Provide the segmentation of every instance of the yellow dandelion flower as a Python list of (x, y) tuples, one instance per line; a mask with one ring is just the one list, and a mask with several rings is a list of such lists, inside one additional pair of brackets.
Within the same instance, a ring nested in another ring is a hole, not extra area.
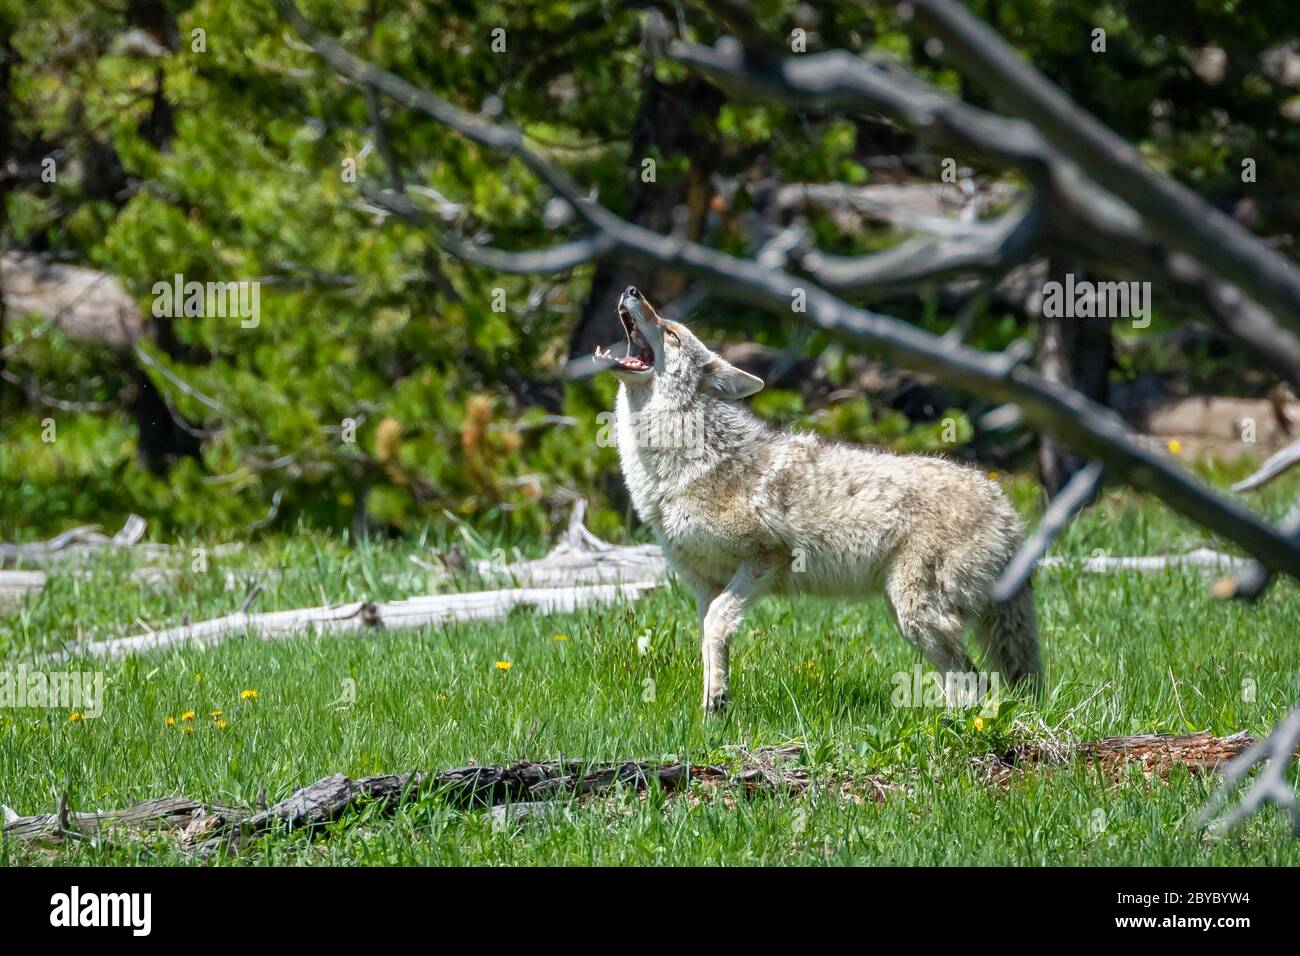
[(191, 735), (193, 732), (193, 725), (187, 725), (183, 727), (181, 731), (183, 735)]
[(1175, 455), (1180, 453), (1182, 449), (1181, 442), (1176, 439), (1172, 439), (1167, 442), (1168, 450)]
[(508, 671), (512, 666), (512, 662), (505, 660), (500, 660), (495, 662), (495, 668), (501, 671)]
[(553, 636), (555, 641), (567, 641), (569, 637), (565, 634), (557, 634)]
[(196, 683), (202, 683), (204, 679), (202, 673), (196, 672), (194, 675), (194, 679)]
[(242, 700), (253, 700), (258, 698), (258, 692), (253, 689), (246, 689), (241, 692), (240, 696)]
[(195, 712), (192, 710), (187, 711), (183, 712), (180, 719), (183, 721), (190, 721), (194, 720), (195, 716)]
[(175, 718), (169, 715), (165, 717), (164, 724), (169, 728), (174, 727), (176, 723)]
[(219, 730), (224, 729), (228, 726), (228, 722), (223, 719), (217, 719), (214, 724), (214, 727)]
[(215, 710), (210, 713), (210, 718), (217, 719), (222, 717), (223, 713), (221, 710)]
[(82, 712), (77, 711), (73, 711), (69, 716), (68, 720), (73, 723), (77, 722), (81, 722), (84, 718)]
[(982, 731), (985, 727), (985, 722), (983, 718), (979, 716), (976, 716), (973, 721), (973, 724), (976, 729)]

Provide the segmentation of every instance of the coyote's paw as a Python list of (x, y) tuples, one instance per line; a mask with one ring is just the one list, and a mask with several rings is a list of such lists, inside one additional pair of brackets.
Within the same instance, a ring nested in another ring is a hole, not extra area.
[(729, 699), (727, 688), (722, 688), (724, 689), (707, 692), (703, 701), (703, 709), (707, 712), (719, 712), (723, 710), (727, 707)]

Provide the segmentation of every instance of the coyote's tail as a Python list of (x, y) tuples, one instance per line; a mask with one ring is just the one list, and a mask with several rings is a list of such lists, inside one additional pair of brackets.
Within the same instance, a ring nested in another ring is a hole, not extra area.
[(1042, 673), (1032, 584), (1027, 582), (1018, 593), (1005, 603), (990, 605), (978, 623), (976, 635), (989, 660), (989, 664), (1000, 673), (1002, 681), (1011, 684), (1023, 681), (1036, 692), (1042, 689)]

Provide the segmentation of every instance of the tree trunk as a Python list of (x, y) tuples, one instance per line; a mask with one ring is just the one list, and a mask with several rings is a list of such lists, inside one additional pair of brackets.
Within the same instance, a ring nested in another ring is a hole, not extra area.
[[(1037, 363), (1044, 380), (1074, 388), (1098, 403), (1108, 406), (1110, 397), (1109, 376), (1113, 351), (1111, 318), (1082, 318), (1067, 314), (1049, 316), (1040, 310), (1037, 349)], [(1086, 464), (1085, 460), (1048, 435), (1043, 435), (1039, 444), (1038, 465), (1041, 480), (1049, 495), (1054, 497), (1076, 472)], [(1064, 283), (1069, 266), (1053, 257), (1048, 280)]]

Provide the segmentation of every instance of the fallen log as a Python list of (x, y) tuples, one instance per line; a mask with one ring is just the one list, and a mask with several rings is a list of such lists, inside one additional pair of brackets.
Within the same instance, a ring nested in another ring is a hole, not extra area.
[(167, 830), (183, 828), (191, 824), (196, 816), (211, 816), (232, 819), (240, 815), (240, 811), (179, 797), (161, 797), (144, 801), (127, 809), (65, 814), (58, 812), (22, 817), (7, 812), (3, 832), (6, 840), (58, 842), (70, 832), (94, 838), (115, 828), (143, 830)]
[[(1245, 749), (1231, 760), (1224, 768), (1222, 783), (1209, 800), (1196, 821), (1196, 826), (1209, 827), (1211, 834), (1217, 838), (1231, 831), (1268, 803), (1276, 804), (1290, 815), (1294, 837), (1300, 838), (1300, 802), (1288, 779), (1288, 773), (1300, 747), (1300, 708), (1296, 708), (1281, 720), (1264, 740)], [(1261, 769), (1239, 803), (1220, 819), (1215, 818), (1230, 802), (1234, 791), (1254, 767), (1261, 765)]]
[(391, 602), (362, 602), (250, 614), (245, 611), (161, 631), (101, 641), (51, 655), (56, 661), (74, 656), (117, 657), (181, 645), (212, 646), (234, 636), (250, 635), (266, 639), (279, 639), (304, 634), (352, 633), (371, 628), (410, 629), (456, 621), (499, 619), (517, 608), (528, 607), (539, 613), (569, 613), (581, 607), (634, 599), (665, 582), (668, 568), (657, 546), (620, 547), (601, 540), (585, 527), (586, 501), (575, 501), (566, 533), (544, 558), (498, 567), (491, 562), (477, 562), (474, 569), (483, 577), (505, 577), (529, 586), (415, 597)]
[[(466, 766), (436, 773), (410, 772), (353, 779), (337, 773), (293, 792), (288, 798), (259, 811), (209, 804), (181, 797), (154, 798), (123, 810), (71, 813), (62, 805), (59, 812), (22, 817), (5, 807), (4, 839), (58, 845), (70, 839), (103, 840), (116, 830), (181, 831), (184, 844), (205, 857), (274, 831), (306, 830), (318, 833), (353, 810), (375, 805), (385, 813), (434, 793), (458, 809), (485, 809), (503, 822), (548, 812), (565, 799), (582, 799), (621, 788), (643, 791), (657, 787), (671, 794), (695, 784), (746, 794), (805, 791), (813, 781), (808, 770), (797, 763), (804, 751), (798, 746), (744, 752), (738, 769), (673, 761), (592, 762), (574, 758), (503, 765)], [(1257, 740), (1245, 731), (1219, 738), (1207, 731), (1184, 735), (1155, 734), (1077, 742), (1023, 743), (1004, 753), (991, 753), (973, 761), (987, 770), (990, 783), (1004, 785), (1034, 768), (1083, 761), (1115, 776), (1135, 764), (1145, 773), (1165, 779), (1175, 765), (1205, 774), (1233, 768), (1232, 783), (1241, 780), (1248, 767), (1231, 761), (1252, 752)], [(882, 798), (896, 790), (871, 777), (866, 782)], [(1295, 747), (1294, 727), (1281, 743)], [(844, 779), (833, 782), (841, 789), (857, 781)]]
[(760, 750), (747, 756), (738, 773), (731, 774), (724, 767), (676, 762), (629, 761), (610, 763), (570, 759), (502, 765), (469, 766), (436, 773), (409, 772), (354, 780), (337, 773), (298, 790), (285, 800), (258, 812), (208, 804), (182, 797), (151, 799), (124, 810), (87, 813), (62, 812), (10, 818), (3, 829), (5, 839), (56, 844), (75, 838), (103, 839), (116, 829), (181, 830), (194, 849), (204, 856), (271, 831), (321, 829), (357, 807), (376, 805), (386, 813), (427, 794), (436, 794), (459, 808), (482, 809), (599, 794), (621, 787), (642, 791), (657, 786), (671, 792), (698, 782), (750, 792), (781, 789), (799, 790), (808, 783), (806, 771), (788, 765), (803, 753), (801, 746)]
[(25, 571), (3, 570), (0, 574), (0, 606), (19, 602), (29, 594), (39, 594), (44, 590), (46, 583), (46, 573), (39, 571)]
[(490, 561), (479, 561), (474, 564), (475, 571), (483, 578), (508, 580), (518, 586), (542, 586), (590, 584), (604, 583), (666, 581), (670, 568), (657, 545), (617, 546), (603, 540), (586, 528), (585, 519), (587, 503), (583, 498), (574, 502), (566, 532), (546, 556), (538, 560), (512, 563), (499, 566)]
[(7, 567), (19, 563), (43, 565), (59, 560), (81, 557), (113, 548), (128, 548), (136, 546), (142, 539), (146, 529), (146, 522), (140, 516), (133, 514), (128, 517), (121, 530), (111, 537), (103, 534), (98, 525), (90, 525), (71, 529), (43, 542), (13, 543), (0, 542), (0, 567)]
[(1118, 572), (1159, 573), (1172, 569), (1186, 567), (1210, 570), (1239, 570), (1251, 565), (1251, 560), (1204, 548), (1198, 548), (1181, 555), (1149, 556), (1118, 556), (1096, 555), (1088, 558), (1058, 555), (1043, 558), (1039, 563), (1039, 568), (1057, 568), (1066, 567), (1090, 573), (1114, 573)]
[(1167, 779), (1174, 767), (1180, 766), (1194, 773), (1219, 773), (1235, 758), (1255, 745), (1255, 737), (1244, 731), (1221, 737), (1203, 731), (1186, 735), (1149, 734), (1085, 741), (1039, 740), (1020, 743), (1001, 753), (988, 753), (972, 759), (972, 764), (979, 768), (989, 783), (1004, 787), (1032, 770), (1081, 762), (1117, 780), (1131, 766), (1138, 766), (1144, 775)]
[(269, 640), (301, 636), (360, 632), (369, 629), (403, 630), (457, 621), (500, 619), (515, 609), (526, 607), (543, 614), (572, 612), (581, 607), (634, 600), (657, 586), (659, 582), (635, 582), (626, 584), (547, 588), (521, 588), (425, 596), (384, 603), (363, 602), (260, 613), (239, 612), (214, 619), (134, 636), (100, 641), (51, 655), (55, 661), (77, 656), (118, 658), (130, 654), (181, 646), (210, 647), (236, 636), (247, 635)]
[[(1131, 764), (1138, 764), (1143, 771), (1166, 777), (1173, 766), (1181, 766), (1193, 771), (1206, 772), (1215, 770), (1254, 745), (1256, 738), (1244, 731), (1222, 737), (1203, 731), (1184, 735), (1154, 734), (1107, 738), (1068, 745), (1063, 756), (1083, 759), (1086, 763), (1114, 773)], [(1053, 748), (1039, 745), (1025, 745), (1013, 751), (1013, 762), (1019, 763), (1061, 759), (1061, 754)]]

